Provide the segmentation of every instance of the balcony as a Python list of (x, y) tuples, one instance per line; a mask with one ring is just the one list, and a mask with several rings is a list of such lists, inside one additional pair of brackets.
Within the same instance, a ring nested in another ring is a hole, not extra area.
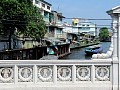
[(54, 37), (55, 35), (50, 33), (46, 33), (44, 37), (50, 38), (48, 37)]
[(56, 34), (56, 38), (66, 38), (66, 35), (62, 34)]

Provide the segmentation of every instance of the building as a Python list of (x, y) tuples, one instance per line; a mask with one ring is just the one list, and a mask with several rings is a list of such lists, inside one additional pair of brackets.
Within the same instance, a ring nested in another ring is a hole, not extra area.
[(90, 40), (89, 41), (94, 39), (96, 36), (97, 35), (96, 24), (94, 24), (94, 23), (83, 20), (79, 21), (81, 20), (77, 19), (74, 18), (72, 21), (72, 24), (68, 24), (66, 23), (65, 22), (63, 31), (66, 32), (66, 37), (67, 35), (66, 39), (73, 41), (73, 40), (76, 41), (81, 41), (79, 42), (84, 41)]
[(62, 23), (63, 19), (64, 18), (66, 18), (61, 14), (63, 13), (58, 13), (57, 11), (53, 11), (52, 9), (50, 20), (49, 25), (47, 25), (48, 31), (45, 36), (45, 38), (49, 39), (53, 39), (50, 41), (61, 42), (62, 39), (64, 42), (65, 38), (64, 40), (63, 26), (63, 21)]
[(79, 33), (87, 33), (91, 35), (92, 36), (96, 36), (96, 25), (91, 22), (80, 22), (79, 25), (78, 29), (79, 27)]
[(54, 41), (56, 39), (63, 39), (63, 32), (62, 28), (63, 30), (62, 23), (63, 18), (66, 18), (61, 14), (63, 13), (59, 13), (56, 11), (52, 10), (52, 5), (49, 3), (43, 0), (33, 0), (33, 5), (38, 6), (36, 7), (40, 8), (40, 11), (43, 16), (43, 18), (46, 24), (47, 30), (47, 34), (46, 32), (45, 38), (49, 39), (52, 38), (53, 39), (54, 37)]
[(40, 12), (43, 16), (44, 22), (45, 20), (46, 24), (49, 24), (50, 20), (51, 13), (51, 9), (52, 5), (49, 3), (43, 0), (33, 0), (33, 5), (38, 6), (36, 7), (40, 8)]
[(40, 8), (40, 11), (43, 16), (43, 18), (46, 24), (47, 30), (47, 35), (44, 36), (46, 37), (50, 37), (61, 38), (62, 36), (62, 22), (63, 18), (66, 18), (61, 14), (63, 13), (59, 13), (56, 11), (52, 10), (52, 5), (49, 3), (43, 0), (33, 0), (33, 5), (38, 6), (36, 7)]
[(56, 11), (52, 11), (52, 18), (50, 22), (49, 28), (49, 32), (47, 32), (53, 36), (51, 37), (59, 38), (57, 39), (62, 38), (63, 38), (62, 34), (63, 36), (63, 21), (62, 23), (63, 18), (66, 18), (61, 14), (63, 13), (59, 13)]
[(78, 27), (73, 27), (73, 25), (65, 23), (64, 22), (64, 27), (63, 32), (64, 32), (66, 37), (65, 38), (66, 40), (71, 41), (75, 40), (78, 41), (78, 35), (79, 37), (78, 32)]

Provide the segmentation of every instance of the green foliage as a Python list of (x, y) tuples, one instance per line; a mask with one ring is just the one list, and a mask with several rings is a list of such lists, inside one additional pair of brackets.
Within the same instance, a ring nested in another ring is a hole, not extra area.
[(108, 28), (104, 27), (99, 29), (101, 30), (100, 31), (99, 35), (100, 41), (106, 41), (109, 37), (109, 33)]
[(0, 29), (1, 33), (0, 34), (6, 34), (4, 35), (11, 34), (13, 35), (15, 31), (16, 28), (18, 32), (18, 35), (23, 35), (23, 37), (30, 37), (36, 39), (38, 39), (43, 38), (46, 32), (46, 28), (45, 23), (43, 20), (43, 18), (40, 12), (40, 9), (39, 9), (32, 4), (31, 0), (1, 0), (0, 3)]

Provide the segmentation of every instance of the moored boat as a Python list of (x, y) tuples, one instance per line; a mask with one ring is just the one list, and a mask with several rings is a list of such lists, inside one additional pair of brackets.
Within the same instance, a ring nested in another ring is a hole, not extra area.
[(103, 50), (101, 46), (102, 45), (95, 45), (91, 46), (85, 48), (85, 53), (90, 55), (94, 54), (101, 53)]

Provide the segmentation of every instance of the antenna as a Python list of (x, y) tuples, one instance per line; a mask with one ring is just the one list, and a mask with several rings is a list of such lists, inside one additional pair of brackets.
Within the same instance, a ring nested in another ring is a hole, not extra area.
[(60, 4), (62, 3), (59, 2), (58, 7), (57, 9), (59, 10), (56, 11), (60, 12)]
[(58, 11), (60, 11), (59, 4), (57, 10)]

